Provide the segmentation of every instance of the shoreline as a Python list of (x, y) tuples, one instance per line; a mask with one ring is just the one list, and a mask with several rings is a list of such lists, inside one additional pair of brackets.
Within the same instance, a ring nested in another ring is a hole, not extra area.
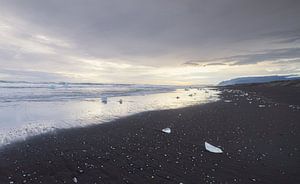
[[(261, 98), (259, 93), (254, 93), (245, 87), (220, 88), (223, 92), (220, 101), (177, 109), (143, 112), (103, 124), (88, 127), (63, 130), (50, 134), (33, 137), (27, 140), (10, 145), (0, 151), (0, 182), (29, 183), (74, 183), (74, 177), (78, 183), (206, 183), (300, 183), (298, 164), (300, 160), (299, 153), (299, 128), (300, 112), (297, 105), (292, 107), (288, 104)], [(204, 147), (205, 141), (222, 148), (225, 153), (217, 154), (207, 152)], [(173, 131), (169, 134), (163, 133), (159, 130), (168, 127)], [(270, 89), (272, 94), (276, 94), (276, 89)]]
[[(91, 100), (50, 101), (46, 102), (42, 101), (32, 102), (19, 102), (13, 105), (9, 104), (1, 108), (0, 118), (1, 116), (0, 124), (4, 125), (0, 133), (0, 146), (12, 143), (18, 140), (23, 140), (29, 137), (35, 136), (60, 129), (68, 129), (76, 127), (84, 127), (90, 125), (108, 122), (142, 112), (155, 110), (170, 109), (189, 106), (193, 104), (201, 104), (217, 100), (217, 92), (211, 89), (206, 93), (207, 88), (203, 88), (203, 90), (193, 89), (186, 91), (183, 89), (177, 89), (171, 92), (151, 94), (146, 95), (142, 94), (134, 96), (111, 97), (103, 99), (98, 98)], [(189, 96), (192, 93), (197, 95)], [(178, 100), (176, 96), (180, 97)]]

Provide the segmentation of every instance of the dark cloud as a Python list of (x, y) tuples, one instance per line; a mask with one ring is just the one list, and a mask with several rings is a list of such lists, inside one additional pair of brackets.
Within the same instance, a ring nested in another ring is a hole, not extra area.
[[(251, 38), (255, 38), (260, 34), (270, 31), (276, 30), (300, 28), (299, 18), (300, 6), (299, 1), (293, 0), (275, 0), (271, 3), (267, 0), (242, 1), (236, 0), (224, 0), (220, 2), (205, 0), (170, 1), (164, 0), (147, 1), (135, 0), (113, 0), (107, 1), (89, 0), (85, 1), (77, 0), (67, 0), (63, 1), (59, 0), (43, 1), (36, 0), (20, 1), (9, 0), (1, 2), (2, 12), (24, 19), (35, 26), (37, 31), (41, 31), (71, 40), (75, 42), (77, 47), (83, 52), (102, 57), (134, 57), (138, 56), (145, 57), (158, 56), (175, 52), (180, 52), (187, 49), (194, 50), (192, 54), (196, 56), (196, 50), (200, 49), (209, 50), (214, 49), (214, 45), (225, 44), (239, 40), (243, 40)], [(216, 48), (215, 53), (219, 52)]]
[(196, 61), (186, 61), (188, 62), (184, 62), (183, 65), (190, 66), (200, 66), (200, 63)]
[[(262, 51), (258, 53), (247, 54), (241, 55), (229, 56), (231, 57), (216, 58), (208, 60), (198, 60), (188, 61), (183, 63), (184, 65), (195, 66), (204, 66), (225, 65), (239, 65), (256, 64), (262, 62), (268, 61), (281, 62), (287, 62), (284, 60), (288, 60), (299, 59), (300, 57), (300, 48), (286, 48), (282, 49), (275, 49)], [(217, 61), (223, 61), (221, 62), (215, 62)]]
[(292, 30), (272, 31), (274, 32), (265, 33), (261, 35), (261, 38), (263, 38), (267, 37), (273, 40), (274, 40), (275, 43), (292, 43), (299, 42), (300, 40), (300, 27), (297, 28)]
[(239, 55), (227, 58), (223, 58), (225, 59), (231, 61), (229, 60), (235, 61), (231, 64), (233, 65), (237, 65), (254, 64), (261, 62), (268, 61), (274, 61), (284, 59), (289, 59), (300, 58), (300, 48), (287, 48), (283, 49), (275, 49), (266, 51), (262, 53), (258, 53), (243, 55)]
[(190, 66), (200, 66), (204, 67), (209, 66), (214, 66), (227, 65), (226, 63), (218, 62), (213, 62), (206, 60), (198, 60), (193, 61), (188, 61), (183, 63), (183, 65)]
[(209, 63), (205, 65), (207, 66), (215, 66), (224, 65), (228, 65), (225, 63), (218, 62), (214, 63)]

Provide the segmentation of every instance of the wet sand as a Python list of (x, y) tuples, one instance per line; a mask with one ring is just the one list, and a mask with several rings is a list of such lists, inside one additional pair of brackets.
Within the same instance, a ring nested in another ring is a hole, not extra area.
[[(54, 133), (34, 137), (22, 142), (9, 145), (0, 151), (0, 183), (92, 183), (179, 183), (187, 184), (192, 183), (279, 183), (300, 183), (300, 139), (299, 135), (300, 121), (300, 107), (299, 100), (290, 100), (300, 98), (299, 93), (285, 96), (291, 90), (300, 89), (296, 86), (287, 86), (283, 88), (275, 86), (256, 87), (256, 85), (250, 86), (235, 86), (219, 89), (223, 91), (220, 101), (203, 105), (199, 105), (180, 109), (148, 112), (142, 113), (96, 126), (58, 131)], [(204, 145), (205, 141), (220, 147), (225, 152), (221, 154), (211, 153), (205, 150)], [(169, 126), (173, 132), (167, 134), (160, 131)], [(287, 92), (282, 94), (283, 89)]]

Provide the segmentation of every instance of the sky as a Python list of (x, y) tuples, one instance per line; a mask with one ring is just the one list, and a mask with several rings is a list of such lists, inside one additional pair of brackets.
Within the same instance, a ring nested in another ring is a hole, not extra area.
[(294, 0), (150, 0), (49, 0), (45, 1), (37, 0), (0, 0), (0, 80), (27, 81), (57, 81), (80, 82), (119, 83), (159, 84), (216, 84), (221, 81), (232, 78), (246, 76), (300, 74), (300, 0)]

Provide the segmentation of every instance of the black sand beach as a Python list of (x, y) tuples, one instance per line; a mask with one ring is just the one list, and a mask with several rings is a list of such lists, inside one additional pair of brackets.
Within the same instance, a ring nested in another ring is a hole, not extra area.
[[(120, 119), (112, 122), (90, 127), (64, 130), (46, 135), (36, 136), (25, 141), (9, 145), (0, 151), (0, 183), (50, 183), (78, 183), (83, 184), (108, 183), (181, 183), (186, 184), (195, 183), (248, 183), (293, 184), (300, 183), (300, 139), (299, 135), (300, 121), (300, 90), (299, 81), (285, 86), (266, 84), (233, 86), (219, 89), (223, 92), (220, 101), (212, 103), (173, 110), (147, 112)], [(204, 143), (206, 141), (221, 148), (225, 152), (221, 154), (211, 153), (205, 150)], [(173, 131), (169, 134), (163, 133), (159, 130), (168, 127)]]

